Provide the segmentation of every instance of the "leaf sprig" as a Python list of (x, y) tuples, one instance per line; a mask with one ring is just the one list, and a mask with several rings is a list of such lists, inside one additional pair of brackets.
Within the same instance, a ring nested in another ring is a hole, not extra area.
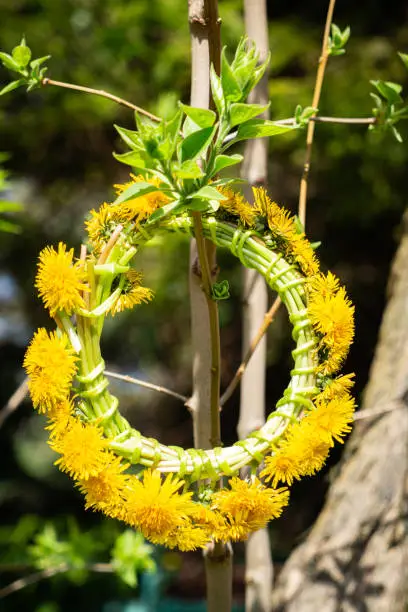
[(28, 92), (40, 86), (45, 73), (48, 70), (46, 66), (40, 67), (51, 57), (48, 55), (37, 59), (31, 60), (32, 54), (31, 50), (26, 44), (24, 36), (19, 45), (14, 48), (11, 55), (4, 52), (0, 52), (0, 60), (4, 67), (19, 74), (20, 78), (11, 82), (0, 90), (0, 96), (20, 87), (26, 86)]

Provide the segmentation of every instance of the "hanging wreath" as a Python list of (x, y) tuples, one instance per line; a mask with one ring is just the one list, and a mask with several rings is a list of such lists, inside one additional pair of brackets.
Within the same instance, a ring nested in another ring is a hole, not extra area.
[[(335, 275), (321, 273), (314, 249), (289, 213), (271, 200), (263, 189), (254, 189), (254, 206), (250, 206), (241, 195), (225, 187), (211, 187), (211, 200), (217, 204), (202, 212), (203, 236), (238, 257), (244, 266), (257, 270), (279, 295), (289, 315), (295, 345), (289, 383), (263, 427), (229, 447), (200, 450), (165, 445), (136, 431), (120, 413), (118, 400), (110, 392), (100, 345), (105, 319), (153, 298), (153, 292), (141, 284), (141, 275), (131, 266), (135, 256), (155, 234), (169, 232), (194, 233), (191, 213), (174, 205), (160, 180), (137, 177), (121, 188), (116, 202), (92, 211), (86, 226), (89, 242), (76, 260), (73, 251), (60, 242), (57, 249), (48, 246), (40, 253), (36, 284), (38, 292), (58, 328), (51, 333), (41, 328), (35, 334), (24, 359), (33, 406), (48, 417), (49, 445), (59, 456), (55, 464), (72, 477), (85, 498), (86, 507), (103, 512), (140, 530), (149, 541), (185, 550), (203, 547), (210, 541), (242, 540), (280, 514), (290, 498), (288, 487), (297, 479), (315, 474), (324, 464), (332, 446), (350, 432), (355, 404), (350, 394), (353, 375), (337, 376), (354, 336), (353, 307)], [(249, 479), (240, 479), (239, 470), (246, 466), (250, 468)]]

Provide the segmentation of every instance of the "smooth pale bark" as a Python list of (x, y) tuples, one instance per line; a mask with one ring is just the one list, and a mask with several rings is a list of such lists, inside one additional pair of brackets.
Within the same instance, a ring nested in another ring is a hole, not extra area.
[[(266, 528), (251, 535), (246, 543), (245, 550), (246, 569), (245, 573), (246, 585), (245, 602), (246, 612), (266, 612), (270, 611), (273, 570), (269, 535)], [(241, 383), (240, 415), (238, 426), (238, 436), (243, 438), (253, 431), (260, 428), (265, 421), (266, 336), (264, 336), (248, 364)], [(268, 297), (266, 284), (263, 278), (253, 270), (244, 269), (243, 308), (243, 356), (262, 323), (268, 306)], [(246, 143), (242, 177), (248, 180), (249, 186), (245, 195), (251, 200), (251, 186), (267, 185), (268, 139), (258, 139)], [(260, 61), (265, 61), (269, 50), (266, 5), (266, 0), (244, 0), (246, 33), (249, 39), (255, 43), (260, 55)], [(268, 100), (268, 78), (266, 74), (252, 93), (250, 102), (266, 104)]]
[(389, 286), (389, 299), (384, 314), (377, 347), (363, 404), (368, 416), (371, 411), (395, 409), (357, 422), (346, 449), (346, 455), (338, 475), (330, 488), (327, 501), (315, 525), (306, 540), (291, 556), (280, 575), (273, 599), (273, 611), (278, 612), (361, 612), (406, 612), (408, 599), (408, 343), (408, 213), (404, 218), (404, 234), (393, 265)]
[[(189, 403), (193, 418), (195, 447), (205, 449), (210, 448), (213, 435), (211, 424), (211, 387), (213, 360), (213, 348), (207, 298), (203, 292), (196, 243), (192, 241), (190, 253), (190, 270), (189, 277), (191, 312), (193, 367), (193, 394)], [(191, 37), (192, 55), (191, 106), (208, 108), (210, 101), (209, 74), (210, 61), (219, 71), (220, 41), (220, 24), (218, 18), (217, 0), (189, 0), (189, 21)], [(230, 545), (212, 544), (204, 552), (207, 589), (207, 612), (229, 612), (232, 607), (232, 549)], [(215, 270), (215, 248), (208, 242), (206, 247), (210, 271)]]

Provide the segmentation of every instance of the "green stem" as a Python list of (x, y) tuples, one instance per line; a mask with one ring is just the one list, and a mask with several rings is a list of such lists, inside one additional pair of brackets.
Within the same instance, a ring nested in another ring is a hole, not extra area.
[(205, 241), (203, 235), (203, 227), (200, 213), (195, 212), (192, 215), (194, 226), (194, 231), (201, 270), (201, 276), (207, 304), (211, 339), (211, 383), (210, 400), (211, 422), (211, 436), (210, 441), (212, 446), (220, 446), (221, 442), (219, 401), (220, 383), (220, 341), (218, 307), (217, 302), (212, 299), (212, 287), (211, 274)]

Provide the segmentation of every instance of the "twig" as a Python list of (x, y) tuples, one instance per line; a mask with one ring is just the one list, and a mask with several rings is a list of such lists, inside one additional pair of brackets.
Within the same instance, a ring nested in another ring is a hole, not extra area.
[(220, 377), (220, 341), (218, 307), (217, 303), (212, 297), (212, 285), (211, 272), (206, 249), (206, 245), (203, 233), (201, 217), (200, 213), (193, 212), (194, 232), (196, 242), (202, 282), (202, 288), (206, 298), (208, 311), (211, 345), (210, 401), (211, 423), (211, 434), (210, 441), (212, 446), (221, 446), (221, 435), (219, 409)]
[[(377, 123), (377, 118), (375, 117), (355, 118), (337, 117), (317, 116), (309, 117), (309, 121), (314, 122), (341, 124), (352, 124), (371, 125)], [(287, 119), (279, 120), (274, 121), (274, 124), (284, 126), (296, 126), (296, 122), (295, 118), (291, 118)], [(235, 137), (236, 135), (236, 131), (232, 136)], [(224, 142), (231, 136), (229, 135)]]
[(160, 118), (138, 106), (128, 101), (103, 90), (100, 90), (92, 88), (54, 80), (47, 78), (43, 78), (41, 82), (43, 86), (51, 85), (81, 92), (100, 96), (110, 100), (122, 106), (132, 109), (156, 122), (161, 122)]
[(369, 410), (365, 410), (358, 412), (354, 414), (354, 421), (362, 420), (368, 418), (373, 418), (377, 416), (381, 416), (383, 414), (399, 409), (406, 408), (405, 404), (398, 404), (382, 408)]
[(162, 393), (166, 394), (180, 400), (185, 404), (189, 398), (171, 390), (161, 386), (151, 383), (126, 375), (119, 374), (111, 371), (105, 370), (104, 373), (108, 377), (124, 381), (130, 383)]
[(352, 124), (371, 125), (377, 123), (377, 117), (357, 118), (350, 118), (334, 117), (316, 116), (310, 117), (310, 121), (315, 122), (329, 123), (344, 124)]
[[(330, 0), (327, 14), (323, 38), (321, 55), (319, 61), (314, 90), (312, 103), (312, 107), (317, 109), (319, 105), (321, 91), (327, 62), (329, 55), (329, 49), (328, 44), (331, 24), (336, 0)], [(303, 172), (300, 184), (300, 189), (298, 211), (299, 219), (305, 228), (308, 179), (310, 168), (313, 140), (314, 134), (315, 122), (310, 121), (307, 129), (306, 148), (306, 152)]]
[(248, 363), (252, 356), (256, 348), (272, 322), (276, 313), (280, 306), (281, 302), (280, 298), (277, 297), (268, 311), (265, 315), (263, 322), (256, 335), (252, 341), (245, 356), (228, 386), (220, 398), (220, 406), (223, 407), (224, 405), (232, 395), (240, 381)]
[(27, 378), (25, 378), (23, 382), (16, 389), (0, 412), (0, 428), (4, 424), (5, 420), (18, 408), (25, 398), (27, 396), (28, 390)]
[[(73, 569), (75, 569), (67, 563), (63, 563), (58, 566), (46, 569), (30, 574), (27, 576), (16, 580), (4, 587), (0, 589), (0, 598), (3, 598), (28, 586), (36, 583), (44, 579), (50, 578), (56, 575), (67, 572)], [(112, 565), (107, 563), (96, 563), (87, 565), (84, 569), (100, 573), (110, 573), (114, 571)]]

